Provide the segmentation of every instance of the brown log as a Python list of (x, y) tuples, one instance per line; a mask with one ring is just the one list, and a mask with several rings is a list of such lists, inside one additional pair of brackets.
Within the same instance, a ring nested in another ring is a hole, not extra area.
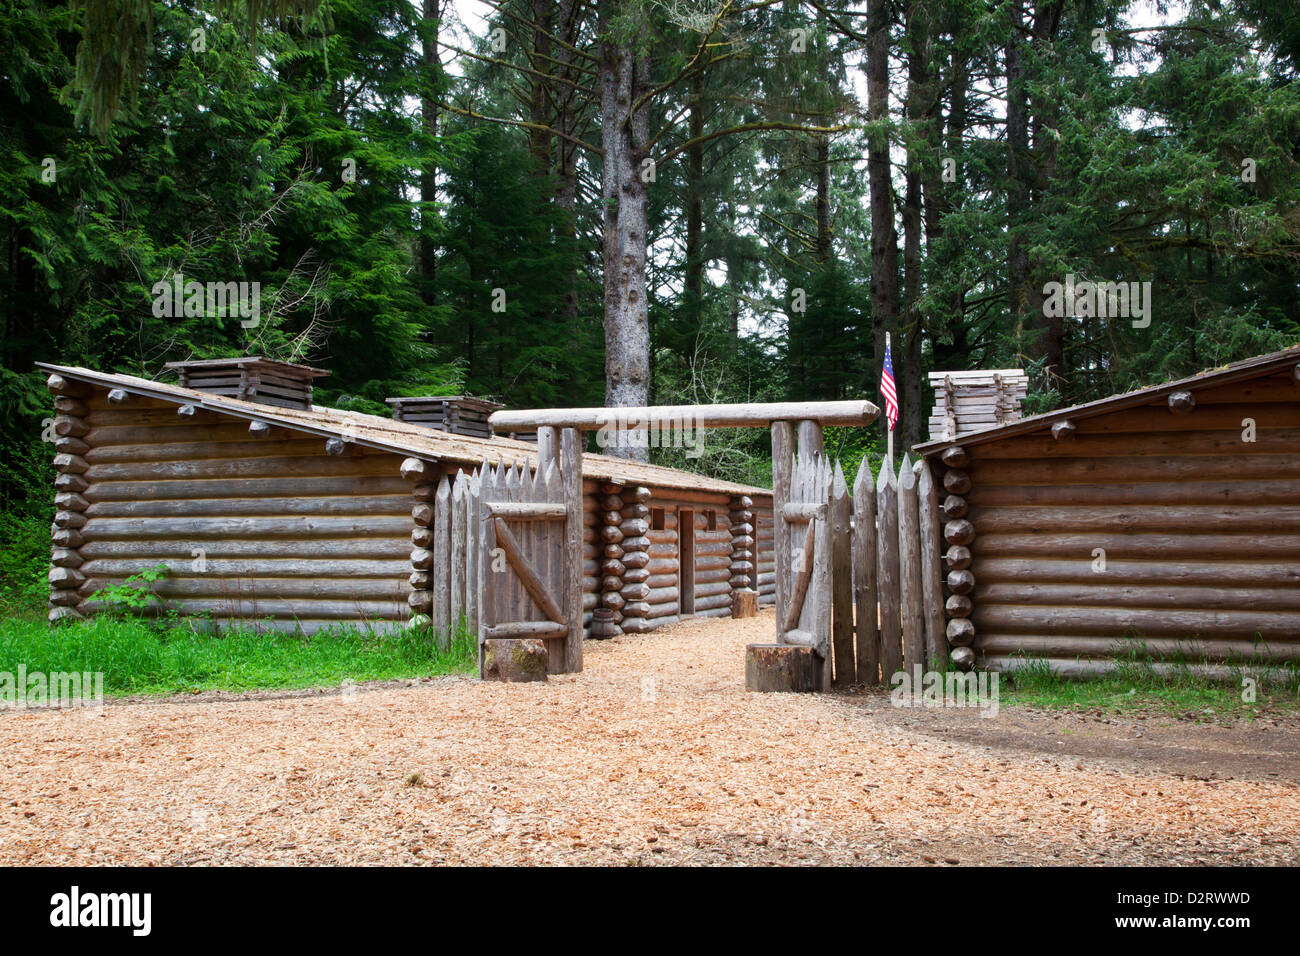
[(482, 679), (505, 682), (534, 682), (547, 680), (549, 667), (548, 651), (544, 640), (529, 638), (489, 638), (484, 641)]
[(53, 567), (48, 573), (48, 580), (51, 587), (58, 589), (74, 589), (80, 587), (86, 580), (85, 575), (76, 569), (65, 567)]
[(736, 618), (744, 618), (756, 616), (758, 608), (758, 592), (748, 588), (739, 588), (732, 592), (731, 617)]
[(951, 594), (947, 600), (944, 609), (950, 618), (965, 618), (971, 615), (973, 607), (972, 597), (960, 594)]
[(964, 495), (971, 490), (972, 485), (970, 475), (965, 470), (953, 469), (945, 473), (943, 480), (944, 487), (947, 492), (957, 495)]
[(964, 468), (968, 466), (970, 462), (970, 457), (966, 449), (959, 446), (951, 446), (940, 453), (940, 459), (944, 465), (949, 468)]
[(434, 536), (433, 531), (430, 527), (424, 526), (413, 528), (411, 535), (411, 541), (412, 545), (418, 548), (428, 548), (432, 545)]
[(1231, 610), (1210, 610), (1155, 608), (985, 605), (977, 603), (973, 615), (975, 624), (987, 632), (1006, 632), (1110, 635), (1117, 639), (1135, 633), (1146, 639), (1165, 637), (1178, 639), (1201, 638), (1207, 635), (1252, 639), (1256, 636), (1267, 642), (1292, 642), (1300, 631), (1300, 610), (1257, 610), (1250, 608)]
[(946, 635), (949, 644), (955, 646), (969, 646), (975, 642), (975, 626), (968, 618), (953, 618), (947, 623)]
[(70, 548), (79, 548), (84, 544), (85, 539), (80, 530), (60, 528), (56, 526), (52, 533), (52, 541), (56, 546)]
[(434, 558), (434, 553), (423, 547), (413, 549), (410, 554), (410, 559), (412, 567), (419, 571), (427, 571), (432, 567)]
[(56, 547), (52, 550), (51, 559), (51, 564), (57, 567), (80, 568), (84, 563), (84, 559), (77, 551), (66, 548)]
[(407, 603), (414, 613), (428, 614), (432, 606), (432, 592), (425, 590), (412, 590), (407, 598)]
[(1197, 639), (1184, 636), (1131, 638), (1123, 635), (1046, 635), (1041, 632), (1022, 634), (997, 633), (981, 631), (979, 642), (982, 653), (1019, 656), (1023, 659), (1062, 658), (1130, 661), (1136, 654), (1146, 667), (1148, 661), (1183, 661), (1189, 669), (1206, 662), (1231, 661), (1239, 665), (1249, 663), (1253, 666), (1266, 662), (1292, 664), (1300, 662), (1300, 642), (1279, 640), (1261, 642), (1252, 637)]
[(60, 472), (70, 474), (84, 474), (89, 471), (89, 466), (84, 458), (77, 455), (59, 453), (53, 458), (53, 467)]
[(1053, 438), (1058, 441), (1074, 439), (1077, 429), (1076, 425), (1071, 421), (1067, 420), (1061, 420), (1053, 424), (1051, 428), (1051, 433)]
[(88, 520), (84, 513), (69, 511), (59, 511), (55, 513), (54, 523), (58, 528), (73, 529), (83, 529), (88, 522)]
[(425, 503), (419, 503), (414, 506), (411, 511), (411, 515), (412, 519), (416, 525), (422, 528), (427, 528), (433, 523), (434, 517), (434, 512), (432, 507)]
[(968, 671), (972, 669), (975, 661), (975, 656), (974, 652), (970, 647), (958, 646), (953, 649), (951, 653), (950, 658), (954, 666), (959, 670), (964, 671)]
[(90, 408), (84, 401), (70, 396), (60, 396), (54, 399), (54, 409), (59, 414), (82, 418), (86, 417), (90, 413)]
[(56, 476), (54, 483), (56, 490), (77, 493), (83, 492), (89, 487), (89, 483), (84, 476), (73, 474), (61, 473)]
[(945, 499), (942, 505), (942, 509), (945, 516), (949, 519), (958, 519), (964, 517), (968, 513), (969, 507), (965, 498), (955, 495), (948, 495)]
[(56, 626), (73, 623), (84, 620), (84, 616), (78, 612), (75, 608), (68, 606), (55, 606), (49, 611), (48, 620), (51, 625)]
[(955, 594), (962, 595), (968, 594), (974, 589), (975, 583), (974, 575), (968, 570), (952, 570), (947, 576), (947, 584), (950, 591)]
[(413, 590), (430, 590), (432, 579), (430, 573), (426, 571), (414, 571), (408, 576), (408, 581)]
[(745, 667), (746, 690), (757, 692), (815, 692), (821, 689), (822, 663), (812, 648), (787, 644), (752, 644), (747, 646)]
[(952, 545), (946, 552), (944, 556), (948, 568), (952, 570), (963, 570), (969, 568), (972, 562), (972, 554), (968, 547), (961, 545)]
[(84, 455), (92, 449), (89, 443), (80, 438), (68, 436), (58, 437), (54, 444), (56, 452), (63, 454), (74, 455)]
[(1193, 394), (1189, 391), (1178, 391), (1169, 394), (1167, 401), (1168, 407), (1172, 412), (1185, 414), (1191, 412), (1196, 407), (1196, 400)]
[(951, 545), (969, 545), (975, 538), (975, 528), (971, 521), (964, 519), (958, 519), (947, 523), (944, 527), (943, 532), (945, 541)]

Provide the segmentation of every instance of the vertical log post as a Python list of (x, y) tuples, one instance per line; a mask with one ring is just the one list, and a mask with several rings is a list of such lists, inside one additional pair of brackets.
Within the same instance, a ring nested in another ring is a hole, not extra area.
[(975, 629), (969, 618), (973, 608), (970, 596), (976, 581), (969, 568), (972, 561), (971, 547), (975, 539), (974, 525), (964, 517), (968, 512), (968, 504), (964, 496), (969, 493), (972, 485), (970, 476), (966, 469), (970, 462), (969, 452), (955, 445), (941, 452), (941, 460), (948, 468), (942, 479), (946, 495), (942, 510), (948, 520), (943, 527), (943, 539), (947, 549), (944, 559), (949, 569), (946, 582), (950, 596), (945, 606), (948, 619), (944, 634), (951, 649), (950, 661), (961, 670), (969, 670), (974, 664)]
[(791, 556), (790, 525), (783, 513), (783, 506), (791, 501), (791, 484), (795, 439), (794, 426), (788, 421), (777, 421), (771, 425), (773, 464), (773, 533), (775, 602), (777, 610), (777, 641), (780, 642), (780, 620), (788, 608), (791, 591)]
[(834, 655), (834, 687), (847, 687), (857, 681), (857, 671), (855, 657), (853, 619), (852, 546), (850, 520), (851, 508), (848, 487), (839, 462), (836, 461), (831, 487), (828, 513), (831, 549), (832, 629), (832, 644)]
[(920, 551), (920, 529), (917, 477), (905, 452), (901, 463), (898, 479), (898, 510), (899, 597), (904, 663), (910, 673), (916, 665), (925, 666), (925, 644), (922, 584), (922, 563)]
[(84, 456), (91, 446), (83, 439), (91, 430), (84, 418), (90, 413), (86, 400), (93, 392), (89, 385), (54, 374), (47, 379), (47, 389), (54, 395), (55, 417), (53, 421), (56, 452), (53, 461), (56, 472), (55, 519), (51, 529), (51, 562), (48, 578), (50, 591), (48, 621), (55, 625), (82, 620), (84, 616), (79, 609), (83, 599), (79, 591), (87, 579), (79, 569), (84, 562), (79, 550), (85, 539), (83, 530), (88, 522), (85, 514), (90, 502), (81, 494), (90, 484), (84, 476), (90, 467)]
[(423, 480), (412, 486), (412, 519), (414, 526), (411, 533), (412, 553), (412, 572), (409, 579), (412, 590), (408, 596), (408, 603), (412, 611), (410, 626), (417, 627), (430, 624), (433, 604), (432, 573), (431, 569), (434, 521), (437, 489), (431, 481)]
[(886, 684), (902, 664), (900, 600), (900, 582), (898, 500), (898, 489), (891, 462), (886, 458), (877, 478), (877, 580), (880, 610), (880, 656), (881, 678)]
[[(622, 630), (627, 633), (643, 633), (650, 630), (649, 609), (649, 541), (648, 532), (624, 538), (619, 546), (622, 555), (623, 573), (623, 588), (620, 594), (626, 601), (622, 609)], [(623, 488), (622, 497), (624, 504), (622, 513), (625, 518), (638, 519), (646, 523), (648, 529), (650, 489), (644, 485)]]
[[(733, 495), (730, 500), (728, 513), (731, 538), (731, 551), (729, 567), (729, 583), (733, 596), (733, 616), (751, 616), (757, 609), (756, 568), (754, 560), (755, 548), (755, 527), (752, 498), (744, 495)], [(754, 591), (752, 598), (747, 593), (737, 598), (738, 593)]]
[(917, 464), (920, 513), (920, 539), (922, 566), (922, 595), (924, 615), (926, 666), (938, 667), (948, 658), (943, 605), (942, 574), (942, 546), (940, 512), (937, 490), (931, 469), (923, 458)]
[(603, 536), (617, 539), (607, 541), (603, 546), (603, 556), (598, 567), (599, 593), (603, 614), (593, 617), (591, 628), (592, 636), (598, 638), (612, 638), (624, 632), (621, 625), (625, 618), (621, 608), (616, 608), (605, 603), (608, 595), (620, 595), (624, 585), (625, 565), (621, 559), (626, 555), (622, 545), (623, 537), (621, 529), (624, 500), (621, 493), (624, 487), (619, 483), (605, 482), (599, 488), (600, 522)]
[[(421, 560), (430, 561), (426, 566), (432, 569), (431, 587), (432, 617), (436, 638), (444, 650), (448, 646), (452, 624), (450, 617), (451, 500), (452, 496), (451, 483), (445, 474), (439, 482), (434, 500), (434, 519), (431, 556), (421, 556)], [(415, 564), (417, 555), (413, 552), (412, 559)]]
[(854, 483), (853, 492), (853, 532), (855, 624), (855, 641), (857, 681), (866, 685), (876, 685), (879, 681), (880, 652), (878, 627), (879, 617), (877, 586), (876, 493), (868, 461), (864, 456)]
[(582, 435), (577, 429), (563, 428), (559, 443), (559, 461), (566, 506), (564, 555), (566, 575), (563, 599), (560, 603), (566, 615), (569, 631), (565, 642), (563, 668), (564, 673), (582, 671), (583, 647), (582, 570), (581, 563), (583, 522), (582, 474)]

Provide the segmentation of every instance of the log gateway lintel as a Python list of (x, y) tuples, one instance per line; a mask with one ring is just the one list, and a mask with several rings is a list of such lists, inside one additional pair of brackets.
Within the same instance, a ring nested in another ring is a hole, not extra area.
[(872, 403), (864, 400), (847, 401), (696, 405), (515, 410), (493, 412), (488, 421), (496, 433), (536, 431), (545, 426), (593, 431), (617, 428), (623, 432), (665, 427), (684, 423), (696, 428), (769, 427), (777, 421), (812, 422), (822, 425), (865, 426), (876, 420), (881, 411)]

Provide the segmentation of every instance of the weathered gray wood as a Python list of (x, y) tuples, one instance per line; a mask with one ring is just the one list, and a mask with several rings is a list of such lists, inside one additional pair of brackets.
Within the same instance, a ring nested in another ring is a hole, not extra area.
[(801, 560), (794, 569), (795, 575), (791, 590), (791, 594), (783, 622), (783, 630), (787, 631), (798, 628), (817, 560), (825, 558), (818, 555), (816, 550), (818, 522), (814, 520), (806, 526), (800, 547)]
[(86, 383), (66, 377), (60, 374), (56, 373), (49, 376), (46, 383), (47, 389), (52, 393), (59, 395), (65, 395), (73, 397), (83, 398), (91, 394), (92, 390), (91, 386)]
[(426, 462), (417, 458), (411, 457), (403, 460), (400, 465), (399, 470), (402, 477), (410, 482), (422, 481), (430, 476), (430, 469)]
[(468, 478), (463, 471), (459, 471), (452, 485), (450, 541), (450, 597), (449, 618), (453, 629), (464, 624), (467, 562), (468, 517), (466, 506)]
[(566, 672), (578, 672), (582, 670), (583, 617), (582, 612), (582, 572), (577, 557), (581, 552), (583, 526), (582, 521), (582, 441), (580, 432), (572, 428), (566, 428), (561, 432), (559, 455), (563, 497), (568, 506), (568, 515), (565, 522), (563, 550), (565, 557), (563, 578), (565, 583), (562, 604), (569, 630), (564, 649), (564, 668)]
[(851, 505), (849, 491), (838, 459), (835, 463), (829, 506), (831, 549), (832, 629), (832, 642), (834, 657), (834, 686), (845, 687), (857, 682), (854, 640), (853, 609), (852, 542), (850, 522)]
[(925, 663), (925, 625), (923, 605), (923, 574), (920, 550), (920, 523), (917, 478), (906, 452), (901, 462), (898, 479), (900, 590), (900, 608), (904, 664), (909, 670), (915, 665)]
[(943, 571), (941, 554), (943, 545), (939, 512), (937, 487), (928, 463), (922, 458), (916, 465), (918, 480), (918, 497), (920, 508), (920, 541), (922, 565), (922, 598), (925, 629), (925, 652), (928, 666), (938, 666), (948, 658), (944, 634), (945, 623), (943, 605)]
[(747, 647), (745, 669), (747, 690), (757, 692), (815, 692), (820, 690), (822, 663), (811, 648), (787, 644), (752, 644)]
[(952, 651), (950, 657), (951, 661), (956, 668), (963, 671), (968, 671), (972, 669), (975, 661), (975, 655), (973, 649), (969, 647), (955, 647)]
[(438, 486), (435, 499), (432, 572), (433, 582), (431, 589), (433, 596), (433, 625), (439, 643), (448, 643), (450, 630), (453, 625), (450, 614), (451, 570), (451, 500), (452, 492), (449, 479), (444, 476)]
[(805, 419), (798, 421), (797, 426), (798, 454), (800, 458), (810, 459), (823, 457), (825, 453), (822, 426), (818, 421)]
[(779, 421), (811, 420), (826, 425), (867, 425), (877, 418), (880, 410), (868, 401), (848, 401), (728, 404), (639, 407), (513, 410), (495, 411), (488, 420), (496, 433), (533, 431), (544, 425), (592, 431), (607, 428), (624, 421), (643, 428), (647, 425), (670, 426), (684, 421), (697, 428), (765, 427)]
[(898, 503), (898, 490), (891, 463), (887, 458), (880, 468), (877, 480), (877, 582), (880, 611), (880, 663), (882, 680), (887, 683), (895, 672), (901, 667), (903, 655), (900, 602), (900, 573)]
[(779, 615), (789, 606), (792, 568), (790, 560), (791, 554), (790, 525), (783, 513), (784, 506), (791, 501), (791, 484), (795, 439), (794, 426), (788, 421), (776, 421), (771, 427), (773, 462), (774, 525), (775, 603), (778, 610), (777, 638), (780, 642), (781, 623)]
[(868, 459), (864, 456), (855, 480), (853, 490), (853, 549), (855, 620), (855, 654), (857, 682), (874, 686), (879, 680), (879, 639), (876, 570), (877, 561), (876, 540), (876, 496)]

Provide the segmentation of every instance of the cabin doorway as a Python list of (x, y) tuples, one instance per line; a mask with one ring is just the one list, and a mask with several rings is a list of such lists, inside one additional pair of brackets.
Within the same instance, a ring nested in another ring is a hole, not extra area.
[(679, 602), (679, 615), (684, 616), (693, 615), (695, 611), (695, 526), (694, 511), (690, 509), (679, 509), (678, 518), (678, 558), (679, 578), (678, 582)]

